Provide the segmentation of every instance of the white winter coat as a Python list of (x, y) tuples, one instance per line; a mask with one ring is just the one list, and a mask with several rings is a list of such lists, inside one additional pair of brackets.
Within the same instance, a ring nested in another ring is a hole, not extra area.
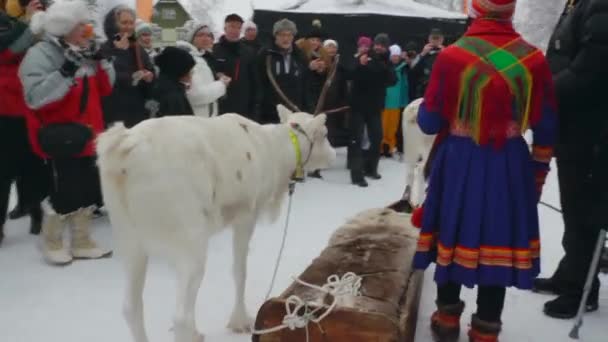
[(218, 99), (226, 94), (226, 87), (223, 82), (215, 80), (214, 76), (211, 69), (199, 51), (191, 44), (185, 41), (177, 41), (176, 46), (188, 50), (194, 58), (196, 62), (193, 72), (191, 87), (187, 92), (188, 99), (196, 116), (208, 117), (217, 116), (219, 111), (217, 101)]

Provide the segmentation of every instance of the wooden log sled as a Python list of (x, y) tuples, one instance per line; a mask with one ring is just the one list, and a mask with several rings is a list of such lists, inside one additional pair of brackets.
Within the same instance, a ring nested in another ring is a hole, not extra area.
[[(291, 330), (287, 328), (277, 332), (253, 337), (253, 342), (303, 342), (307, 341), (314, 342), (373, 342), (414, 341), (417, 316), (423, 277), (422, 271), (412, 271), (412, 263), (420, 231), (410, 223), (410, 214), (400, 213), (390, 208), (403, 209), (403, 203), (398, 202), (385, 209), (374, 209), (363, 212), (351, 219), (332, 236), (327, 247), (298, 278), (307, 283), (321, 286), (327, 282), (328, 277), (335, 274), (341, 277), (348, 272), (352, 272), (361, 277), (361, 296), (348, 295), (336, 297), (337, 304), (328, 316), (318, 323), (309, 322), (308, 328)], [(258, 313), (255, 325), (257, 331), (280, 326), (286, 313), (285, 303), (290, 296), (295, 295), (306, 301), (315, 301), (329, 305), (334, 301), (333, 296), (295, 282), (278, 297), (265, 302)]]

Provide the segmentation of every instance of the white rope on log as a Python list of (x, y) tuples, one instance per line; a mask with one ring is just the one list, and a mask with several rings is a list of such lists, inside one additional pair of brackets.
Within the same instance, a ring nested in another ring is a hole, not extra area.
[[(320, 304), (315, 302), (307, 302), (295, 295), (288, 297), (285, 304), (286, 315), (283, 317), (282, 324), (276, 327), (262, 330), (256, 330), (251, 333), (254, 335), (264, 335), (274, 333), (286, 329), (292, 330), (301, 329), (306, 329), (306, 341), (309, 342), (309, 334), (308, 327), (311, 322), (318, 324), (330, 314), (335, 309), (339, 297), (348, 296), (361, 296), (361, 292), (362, 278), (354, 273), (350, 272), (344, 274), (341, 278), (335, 274), (328, 277), (327, 281), (323, 286), (319, 286), (308, 283), (296, 278), (295, 281), (302, 285), (330, 295), (334, 298), (331, 305)], [(325, 311), (319, 317), (315, 315), (325, 308)]]

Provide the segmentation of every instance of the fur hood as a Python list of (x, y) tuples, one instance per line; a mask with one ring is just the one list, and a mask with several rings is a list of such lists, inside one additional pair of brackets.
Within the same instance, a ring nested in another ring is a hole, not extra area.
[[(313, 53), (312, 48), (310, 44), (306, 38), (302, 38), (297, 40), (295, 44), (302, 53), (309, 63), (313, 58)], [(319, 50), (319, 58), (324, 61), (327, 66), (331, 65), (332, 60), (323, 46)]]
[(137, 18), (136, 14), (134, 10), (124, 5), (119, 5), (114, 7), (108, 12), (104, 18), (103, 25), (103, 30), (108, 40), (112, 40), (113, 38), (119, 31), (117, 24), (117, 13), (123, 11), (127, 11), (131, 12), (134, 16), (134, 18)]

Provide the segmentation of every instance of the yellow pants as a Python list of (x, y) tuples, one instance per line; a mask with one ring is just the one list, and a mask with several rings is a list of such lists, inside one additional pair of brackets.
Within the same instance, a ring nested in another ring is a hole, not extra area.
[(385, 109), (382, 114), (383, 132), (383, 140), (381, 145), (381, 149), (386, 144), (389, 148), (389, 152), (391, 152), (396, 148), (398, 127), (400, 119), (401, 113), (401, 109)]

